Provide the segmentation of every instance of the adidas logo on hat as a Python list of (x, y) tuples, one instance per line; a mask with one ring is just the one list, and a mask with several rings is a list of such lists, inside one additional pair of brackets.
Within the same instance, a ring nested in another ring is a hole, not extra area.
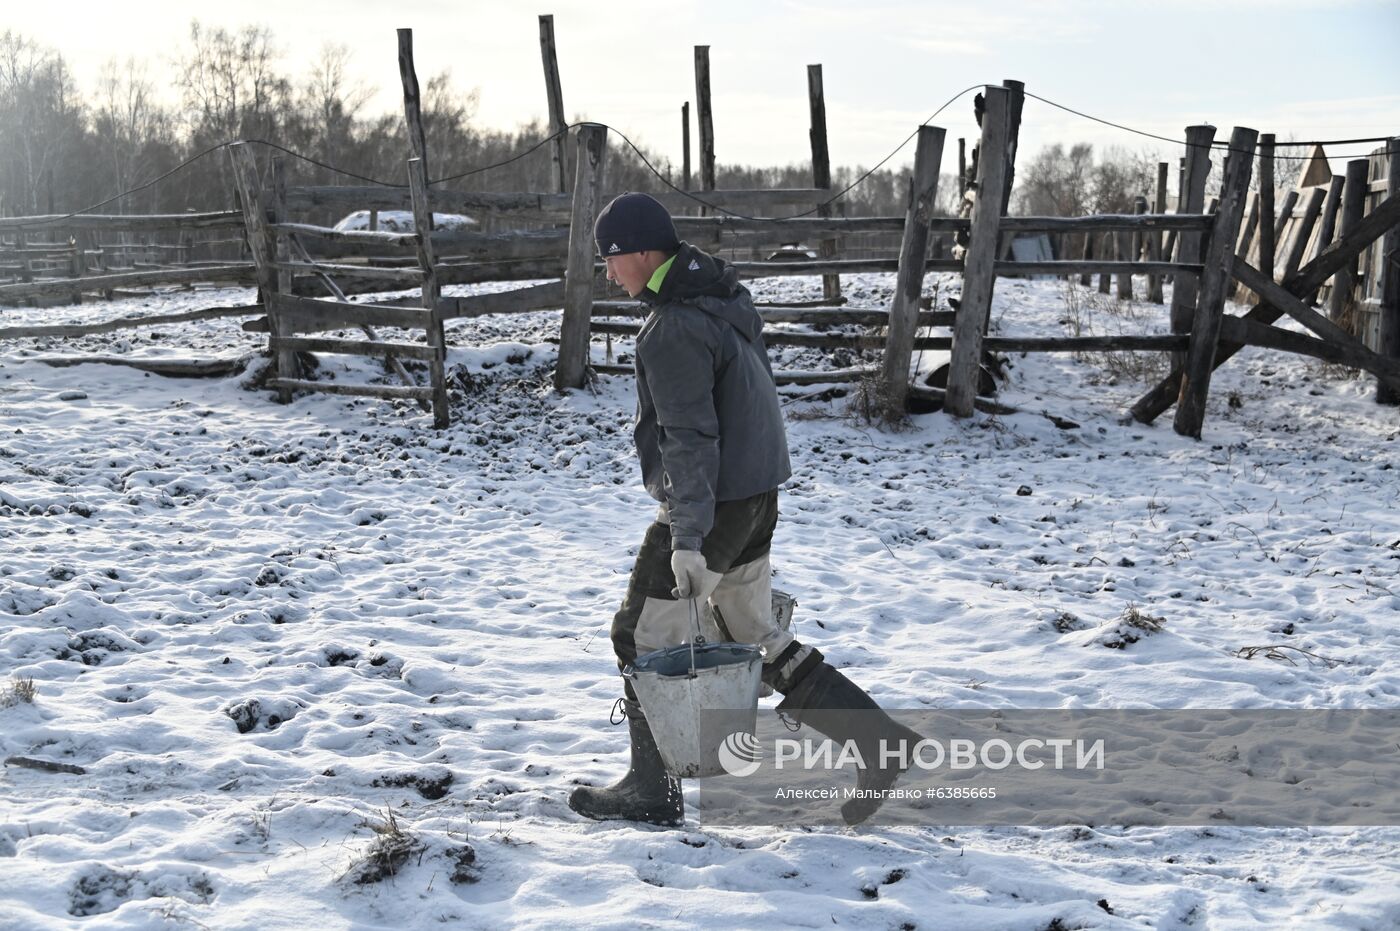
[(614, 254), (620, 252), (620, 248), (617, 243), (612, 243), (609, 248), (608, 251), (609, 254)]
[(700, 270), (700, 265), (696, 259), (692, 259), (688, 266), (688, 270), (696, 271)]

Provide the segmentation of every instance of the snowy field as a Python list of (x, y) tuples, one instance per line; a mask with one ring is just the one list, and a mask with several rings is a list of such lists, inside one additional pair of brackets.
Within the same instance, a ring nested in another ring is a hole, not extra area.
[[(256, 353), (265, 340), (223, 320), (74, 340), (0, 342), (0, 689), (0, 752), (81, 766), (83, 774), (0, 769), (0, 928), (594, 928), (1163, 929), (1400, 927), (1400, 829), (1090, 828), (712, 828), (693, 817), (682, 830), (584, 822), (564, 805), (575, 781), (609, 782), (624, 769), (625, 728), (607, 724), (618, 686), (607, 630), (651, 510), (630, 451), (631, 379), (561, 396), (548, 389), (557, 312), (453, 324), (454, 426), (439, 434), (412, 405), (318, 395), (282, 407), (238, 377), (182, 381), (109, 366), (45, 367), (32, 357), (79, 352), (206, 358)], [(1373, 383), (1288, 356), (1248, 350), (1218, 372), (1201, 443), (1119, 419), (1141, 388), (1120, 360), (1014, 357), (1002, 401), (1078, 422), (1064, 431), (1036, 413), (955, 421), (941, 414), (918, 415), (903, 433), (865, 428), (821, 388), (784, 389), (794, 468), (774, 546), (775, 585), (797, 596), (796, 630), (888, 706), (914, 708), (1378, 708), (1400, 703), (1400, 411), (1375, 406)], [(1163, 331), (1164, 309), (1119, 307), (1052, 282), (999, 282), (994, 317), (1001, 335)], [(0, 308), (0, 324), (86, 320), (249, 301), (236, 289), (45, 310)], [(892, 275), (846, 280), (854, 306), (886, 303)], [(756, 282), (763, 299), (814, 297), (817, 280)], [(381, 378), (372, 363), (324, 357), (320, 377)], [(774, 353), (779, 369), (850, 363), (794, 349)], [(1160, 619), (1160, 629), (1124, 645), (1125, 618), (1135, 612)], [(33, 702), (14, 698), (10, 684), (33, 678)], [(958, 279), (929, 277), (941, 305)]]

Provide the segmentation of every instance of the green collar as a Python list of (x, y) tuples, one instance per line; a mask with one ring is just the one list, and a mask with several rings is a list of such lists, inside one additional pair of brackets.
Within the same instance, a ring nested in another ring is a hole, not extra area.
[(653, 292), (659, 294), (660, 290), (676, 256), (673, 255), (657, 268), (647, 283), (647, 288)]

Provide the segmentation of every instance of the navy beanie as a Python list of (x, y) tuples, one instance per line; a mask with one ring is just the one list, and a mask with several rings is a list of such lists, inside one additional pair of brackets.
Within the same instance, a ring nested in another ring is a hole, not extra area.
[(600, 212), (595, 225), (595, 237), (599, 255), (605, 258), (616, 255), (654, 250), (673, 253), (679, 246), (679, 241), (672, 219), (664, 206), (654, 198), (644, 193), (624, 193), (613, 200)]

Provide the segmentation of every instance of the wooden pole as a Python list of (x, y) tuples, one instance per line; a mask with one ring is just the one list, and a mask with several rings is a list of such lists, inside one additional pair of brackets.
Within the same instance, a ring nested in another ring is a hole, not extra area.
[(429, 317), (426, 327), (428, 344), (432, 352), (429, 362), (434, 427), (444, 430), (450, 423), (445, 374), (445, 358), (446, 350), (440, 299), (441, 295), (432, 241), (433, 217), (426, 166), (421, 158), (408, 159), (408, 177), (417, 238), (417, 249), (422, 270), (421, 302)]
[[(1102, 239), (1104, 256), (1105, 260), (1122, 259), (1118, 254), (1116, 233), (1105, 232)], [(1111, 289), (1111, 274), (1105, 271), (1099, 274), (1097, 288), (1098, 293), (1109, 294)]]
[(1007, 216), (1014, 181), (1015, 167), (1020, 126), (1024, 102), (1024, 82), (1013, 80), (1004, 80), (1002, 86), (1008, 93), (1008, 131), (1006, 149), (1006, 159), (1005, 176), (1000, 207), (1000, 216)]
[(1230, 153), (1225, 163), (1218, 213), (1204, 257), (1196, 310), (1192, 324), (1186, 364), (1173, 429), (1180, 435), (1200, 438), (1227, 292), (1230, 285), (1235, 243), (1243, 217), (1258, 132), (1244, 127), (1236, 127), (1230, 136)]
[[(1369, 159), (1353, 159), (1347, 163), (1338, 237), (1344, 238), (1355, 229), (1363, 215), (1369, 179)], [(1341, 324), (1350, 309), (1357, 278), (1357, 262), (1353, 259), (1342, 267), (1334, 277), (1330, 305), (1330, 316), (1333, 321)]]
[(1275, 275), (1276, 237), (1274, 231), (1275, 209), (1274, 155), (1275, 134), (1269, 133), (1260, 136), (1259, 149), (1259, 260), (1259, 270), (1272, 279)]
[(606, 151), (607, 127), (597, 123), (586, 123), (578, 127), (574, 187), (567, 270), (565, 277), (565, 295), (558, 361), (554, 376), (555, 390), (584, 387), (588, 366), (590, 326), (594, 288), (596, 247), (593, 236), (593, 223), (598, 211)]
[[(810, 125), (809, 135), (812, 153), (813, 175), (813, 188), (831, 190), (831, 178), (823, 84), (822, 68), (820, 64), (808, 65), (807, 72), (809, 97)], [(839, 275), (825, 275), (823, 279), (823, 300), (837, 302), (841, 295)], [(819, 258), (833, 259), (838, 252), (835, 239), (824, 239), (819, 241), (817, 249)], [(831, 206), (823, 205), (818, 208), (818, 217), (831, 217)]]
[[(1082, 259), (1086, 262), (1094, 260), (1094, 235), (1092, 231), (1087, 231), (1084, 236)], [(1079, 284), (1084, 287), (1088, 287), (1092, 282), (1092, 273), (1086, 271), (1080, 275)]]
[[(288, 168), (286, 156), (273, 156), (271, 163), (272, 175), (272, 195), (270, 209), (273, 224), (280, 224), (288, 222), (289, 218), (286, 202), (287, 176)], [(279, 264), (277, 273), (278, 293), (292, 294), (292, 272), (279, 266), (291, 259), (287, 235), (273, 229), (274, 253)]]
[(398, 42), (398, 60), (402, 83), (407, 134), (412, 157), (421, 159), (424, 172), (428, 172), (429, 162), (426, 150), (426, 137), (421, 112), (420, 89), (413, 58), (413, 33), (411, 28), (401, 28), (397, 30)]
[(682, 188), (687, 191), (691, 190), (692, 182), (689, 103), (684, 102), (681, 109), (682, 127), (682, 151), (683, 155)]
[(978, 189), (981, 193), (973, 207), (969, 247), (965, 261), (962, 300), (956, 317), (948, 379), (945, 409), (952, 417), (969, 417), (973, 412), (979, 383), (983, 335), (988, 324), (995, 276), (994, 265), (999, 248), (999, 229), (1003, 199), (996, 194), (1005, 190), (1011, 111), (1010, 91), (989, 85), (984, 90), (985, 103), (978, 163)]
[(1296, 273), (1301, 264), (1314, 227), (1319, 216), (1327, 192), (1322, 188), (1316, 186), (1309, 189), (1308, 196), (1293, 232), (1287, 242), (1282, 273), (1282, 277), (1286, 279)]
[(960, 198), (967, 193), (968, 186), (967, 170), (966, 147), (966, 138), (958, 138), (958, 172), (959, 194)]
[[(1168, 162), (1159, 162), (1157, 174), (1153, 213), (1160, 215), (1166, 214), (1167, 184), (1169, 166)], [(1159, 304), (1164, 303), (1162, 280), (1161, 275), (1149, 275), (1148, 280), (1148, 288), (1147, 299), (1151, 302)], [(1148, 243), (1148, 260), (1153, 261), (1163, 261), (1163, 235), (1158, 232), (1149, 234)]]
[[(1118, 257), (1121, 261), (1134, 262), (1139, 260), (1138, 251), (1139, 240), (1137, 235), (1130, 231), (1121, 231), (1117, 235)], [(1117, 274), (1117, 297), (1121, 300), (1133, 300), (1132, 272), (1125, 270)], [(1135, 199), (1133, 211), (1136, 216), (1146, 213), (1146, 199), (1140, 196)]]
[[(1186, 128), (1187, 153), (1182, 193), (1179, 197), (1177, 212), (1181, 214), (1203, 214), (1206, 183), (1211, 167), (1210, 153), (1215, 131), (1214, 126), (1198, 125)], [(1173, 299), (1170, 312), (1171, 333), (1184, 334), (1189, 331), (1194, 314), (1199, 283), (1197, 275), (1183, 271), (1173, 275)], [(1179, 234), (1179, 262), (1200, 263), (1202, 259), (1202, 233), (1184, 231)], [(1175, 353), (1172, 357), (1172, 369), (1185, 368), (1185, 353)]]
[(900, 254), (899, 267), (880, 371), (880, 405), (887, 420), (896, 421), (904, 416), (912, 364), (912, 356), (930, 231), (929, 222), (935, 208), (945, 130), (935, 126), (920, 126)]
[(1321, 226), (1311, 258), (1319, 256), (1332, 242), (1340, 210), (1342, 194), (1345, 186), (1345, 177), (1341, 175), (1334, 175), (1329, 185), (1326, 199), (1321, 212)]
[(709, 45), (696, 45), (694, 51), (697, 112), (699, 135), (701, 188), (704, 192), (714, 190), (716, 186), (716, 172), (710, 84)]
[(552, 148), (552, 158), (557, 189), (561, 193), (567, 193), (567, 182), (566, 133), (563, 132), (566, 122), (555, 42), (553, 15), (546, 14), (538, 16), (542, 58), (548, 103), (550, 134), (556, 134)]
[[(278, 306), (278, 278), (275, 267), (275, 253), (254, 155), (246, 142), (237, 142), (228, 147), (234, 178), (247, 226), (247, 237), (262, 302), (266, 309), (272, 339), (293, 336), (294, 332), (283, 319)], [(295, 351), (279, 348), (274, 355), (277, 379), (295, 379), (299, 376)], [(291, 403), (291, 390), (279, 387), (277, 396), (282, 403)]]
[[(1394, 225), (1384, 234), (1380, 254), (1380, 294), (1378, 354), (1390, 360), (1400, 360), (1400, 225)], [(1400, 135), (1388, 140), (1387, 196), (1392, 198), (1400, 193)], [(1400, 391), (1382, 382), (1378, 387), (1377, 403), (1389, 406), (1400, 405)]]

